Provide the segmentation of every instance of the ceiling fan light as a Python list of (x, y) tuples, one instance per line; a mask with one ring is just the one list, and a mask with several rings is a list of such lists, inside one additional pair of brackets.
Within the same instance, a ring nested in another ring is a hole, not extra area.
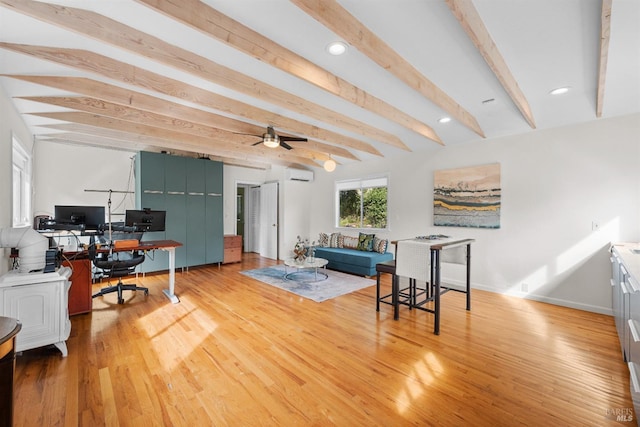
[(273, 148), (278, 147), (279, 145), (279, 138), (270, 134), (267, 133), (263, 135), (263, 143), (266, 147)]
[(332, 55), (337, 56), (344, 54), (347, 50), (347, 44), (338, 40), (327, 45), (327, 52)]
[(328, 172), (332, 172), (335, 170), (336, 166), (336, 162), (332, 159), (329, 159), (324, 162), (324, 169)]

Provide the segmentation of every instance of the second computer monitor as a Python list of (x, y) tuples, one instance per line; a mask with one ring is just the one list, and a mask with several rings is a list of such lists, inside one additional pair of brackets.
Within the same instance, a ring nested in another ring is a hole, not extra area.
[(161, 211), (145, 209), (146, 210), (126, 210), (125, 219), (125, 226), (130, 227), (135, 227), (135, 230), (141, 232), (165, 231), (165, 225), (166, 211)]

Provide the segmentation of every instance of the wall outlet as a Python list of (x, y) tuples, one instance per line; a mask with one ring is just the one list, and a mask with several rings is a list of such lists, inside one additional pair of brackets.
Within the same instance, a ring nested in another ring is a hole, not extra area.
[(592, 231), (598, 231), (600, 227), (600, 225), (598, 221), (592, 221)]

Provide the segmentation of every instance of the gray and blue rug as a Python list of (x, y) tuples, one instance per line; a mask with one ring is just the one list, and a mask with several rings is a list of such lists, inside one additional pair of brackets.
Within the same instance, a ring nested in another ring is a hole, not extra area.
[(242, 271), (241, 273), (254, 279), (290, 292), (317, 302), (321, 302), (371, 286), (375, 285), (375, 280), (330, 270), (321, 270), (328, 274), (328, 279), (315, 282), (309, 282), (309, 279), (313, 278), (313, 269), (303, 274), (297, 274), (293, 279), (285, 280), (283, 278), (285, 271), (284, 265), (276, 265), (278, 266)]

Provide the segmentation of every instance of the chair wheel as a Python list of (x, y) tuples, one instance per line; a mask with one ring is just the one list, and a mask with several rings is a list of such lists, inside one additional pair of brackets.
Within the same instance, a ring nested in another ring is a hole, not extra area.
[(146, 297), (147, 296), (149, 295), (149, 291), (147, 290), (144, 291)]

